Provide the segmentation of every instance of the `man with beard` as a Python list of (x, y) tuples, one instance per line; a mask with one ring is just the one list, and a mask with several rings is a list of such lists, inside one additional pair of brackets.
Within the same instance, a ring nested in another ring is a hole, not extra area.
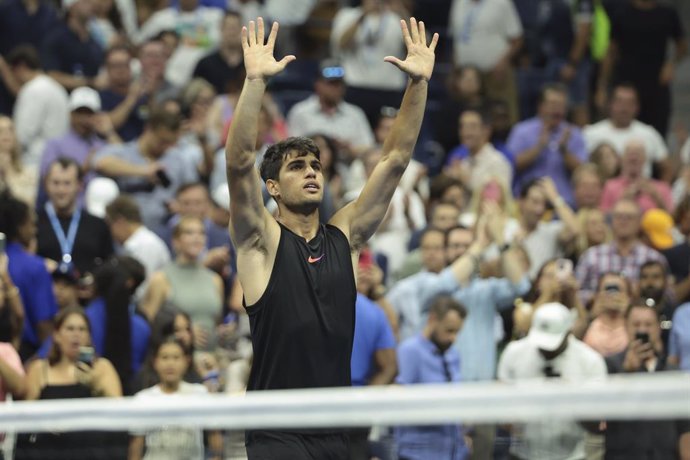
[[(437, 298), (431, 306), (427, 323), (421, 334), (409, 338), (399, 345), (397, 355), (399, 372), (395, 382), (402, 384), (456, 383), (460, 381), (460, 357), (458, 351), (452, 346), (462, 327), (467, 314), (466, 308), (451, 297), (442, 296)], [(443, 458), (451, 460), (459, 460), (467, 457), (468, 452), (464, 442), (462, 426), (455, 424), (434, 426), (403, 426), (396, 429), (396, 438), (400, 459), (418, 460), (432, 458)]]
[(640, 297), (646, 305), (655, 309), (659, 317), (661, 332), (661, 338), (664, 346), (664, 350), (668, 350), (668, 344), (670, 331), (672, 323), (673, 314), (677, 305), (668, 295), (668, 275), (666, 267), (658, 261), (648, 261), (640, 266), (639, 277), (639, 289)]

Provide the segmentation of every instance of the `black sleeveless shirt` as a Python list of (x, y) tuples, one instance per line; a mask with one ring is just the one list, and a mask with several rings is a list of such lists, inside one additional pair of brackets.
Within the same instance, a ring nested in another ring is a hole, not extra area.
[(254, 354), (248, 385), (249, 391), (322, 387), (351, 386), (350, 361), (354, 334), (356, 290), (349, 241), (337, 227), (321, 224), (316, 237), (309, 242), (280, 224), (281, 234), (273, 269), (265, 292), (254, 305), (246, 308), (249, 316)]

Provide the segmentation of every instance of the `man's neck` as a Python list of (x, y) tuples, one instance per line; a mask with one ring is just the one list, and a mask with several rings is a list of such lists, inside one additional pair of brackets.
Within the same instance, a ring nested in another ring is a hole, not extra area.
[(233, 43), (229, 45), (221, 46), (219, 50), (220, 55), (225, 61), (225, 62), (231, 66), (236, 66), (241, 62), (243, 54), (241, 48), (237, 48)]
[(611, 124), (617, 129), (628, 129), (631, 125), (633, 120), (628, 121), (628, 122), (621, 120), (610, 119)]
[(468, 148), (468, 150), (471, 156), (475, 156), (479, 154), (484, 148), (487, 144), (485, 141), (484, 143), (480, 144), (479, 144), (473, 148)]
[(618, 238), (613, 241), (615, 245), (618, 253), (623, 256), (628, 256), (632, 251), (637, 242), (637, 239), (633, 237), (634, 238), (623, 238), (625, 239)]
[(63, 218), (71, 217), (73, 214), (76, 208), (77, 203), (75, 199), (75, 201), (69, 205), (65, 207), (61, 208), (56, 207), (53, 205), (57, 216)]
[(125, 234), (123, 240), (119, 242), (119, 244), (123, 244), (132, 237), (133, 234), (142, 227), (142, 224), (136, 223), (128, 223), (127, 226)]
[(319, 98), (320, 107), (323, 112), (332, 113), (336, 111), (338, 106), (338, 103), (334, 103), (328, 102), (321, 98)]
[(315, 237), (318, 232), (319, 226), (319, 215), (318, 208), (314, 209), (311, 213), (296, 213), (287, 209), (283, 206), (279, 204), (279, 214), (277, 221), (279, 222), (296, 234), (303, 238), (307, 241), (311, 241)]

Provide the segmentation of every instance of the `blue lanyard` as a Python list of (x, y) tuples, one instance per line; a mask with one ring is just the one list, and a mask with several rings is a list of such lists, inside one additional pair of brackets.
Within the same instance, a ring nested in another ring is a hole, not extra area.
[[(481, 0), (480, 1), (470, 6), (470, 10), (465, 18), (461, 35), (461, 41), (465, 43), (469, 42), (471, 37), (472, 30), (476, 21), (476, 17), (480, 8), (481, 4)], [(470, 3), (473, 3), (472, 0), (470, 0)]]
[(56, 214), (55, 210), (51, 202), (49, 200), (44, 206), (54, 232), (58, 240), (62, 254), (62, 262), (69, 265), (72, 261), (72, 256), (71, 256), (80, 220), (82, 209), (80, 204), (77, 205), (74, 212), (66, 236)]

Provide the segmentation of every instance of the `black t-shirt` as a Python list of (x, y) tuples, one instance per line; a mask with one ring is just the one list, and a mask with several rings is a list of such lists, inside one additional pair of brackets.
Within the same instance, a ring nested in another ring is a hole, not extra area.
[(104, 59), (104, 53), (100, 46), (90, 37), (84, 42), (70, 29), (66, 25), (62, 25), (46, 34), (41, 49), (41, 62), (46, 71), (56, 71), (77, 76), (95, 77), (98, 73)]
[[(665, 250), (663, 253), (667, 260), (669, 265), (670, 272), (675, 278), (676, 282), (680, 281), (686, 278), (690, 275), (690, 243), (685, 242)], [(690, 299), (686, 298), (687, 299), (676, 299), (679, 304)]]
[(254, 355), (247, 390), (263, 390), (351, 386), (350, 361), (354, 334), (356, 290), (349, 243), (341, 230), (329, 225), (321, 225), (316, 237), (308, 243), (281, 224), (281, 235), (273, 270), (266, 290), (257, 303), (248, 307)]
[[(118, 135), (126, 142), (132, 141), (140, 136), (143, 132), (147, 114), (148, 114), (147, 100), (147, 96), (142, 96), (137, 102), (135, 106), (131, 111), (125, 122), (117, 130)], [(114, 92), (110, 90), (104, 90), (99, 92), (102, 110), (108, 112), (113, 110), (125, 100), (126, 96)]]
[(243, 69), (243, 61), (236, 66), (232, 67), (227, 64), (225, 60), (221, 57), (220, 52), (216, 51), (200, 60), (197, 65), (194, 71), (194, 77), (199, 77), (204, 79), (213, 85), (218, 94), (223, 94), (227, 93), (227, 86), (228, 82), (232, 81), (239, 77)]
[(658, 84), (658, 77), (661, 69), (666, 59), (668, 40), (677, 40), (683, 37), (684, 33), (677, 11), (671, 7), (661, 4), (649, 10), (636, 9), (630, 2), (616, 7), (611, 16), (611, 38), (618, 46), (618, 56), (615, 69), (615, 81), (629, 81), (639, 83)]
[[(105, 221), (83, 210), (75, 238), (74, 247), (71, 254), (74, 265), (81, 274), (92, 271), (94, 267), (113, 254), (113, 246), (111, 234)], [(46, 211), (42, 209), (38, 215), (37, 231), (38, 255), (60, 262), (62, 258), (62, 251), (57, 237), (54, 232)], [(57, 217), (60, 223), (66, 236), (71, 222), (71, 216), (67, 217)]]

